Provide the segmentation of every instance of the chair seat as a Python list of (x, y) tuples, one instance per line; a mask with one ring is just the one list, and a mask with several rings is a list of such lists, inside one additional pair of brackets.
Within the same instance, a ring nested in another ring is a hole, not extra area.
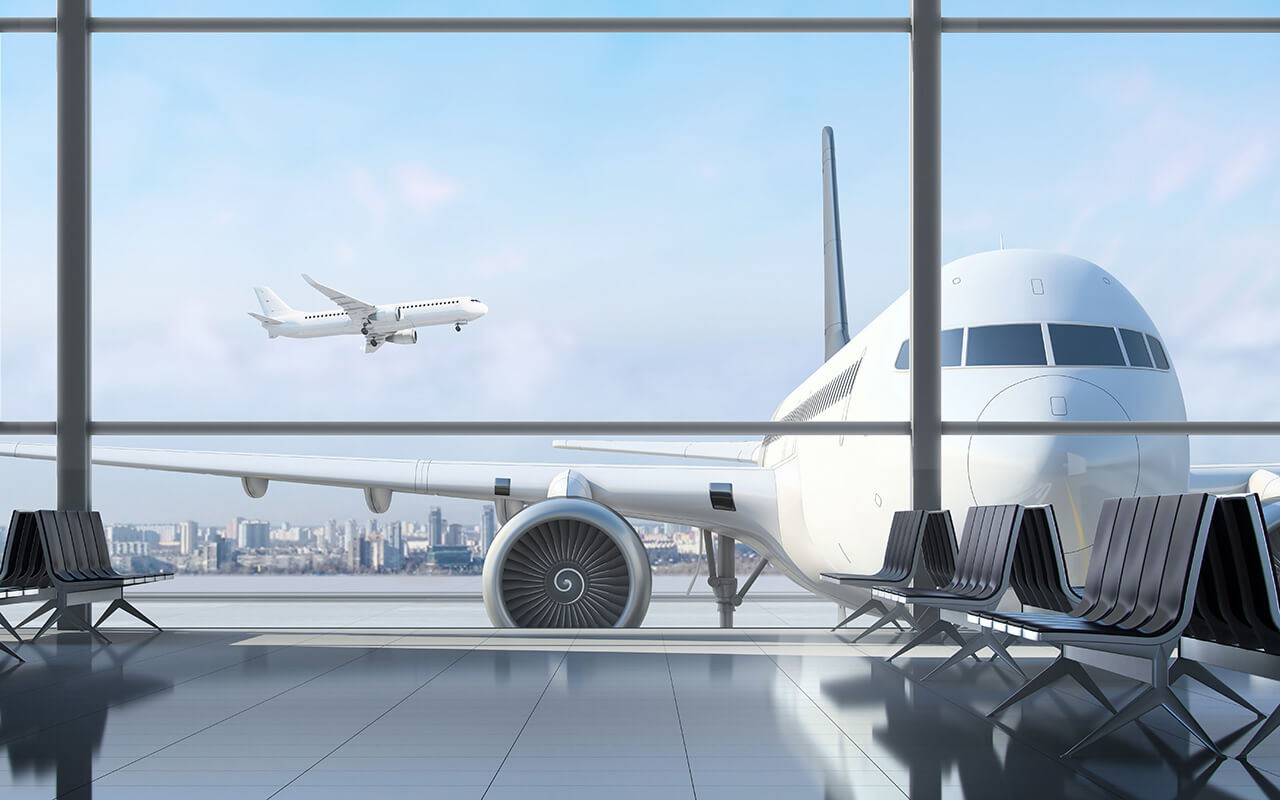
[(1051, 643), (1070, 643), (1077, 640), (1095, 640), (1103, 636), (1113, 641), (1130, 640), (1137, 642), (1164, 637), (1168, 630), (1121, 629), (1115, 626), (1062, 614), (1028, 613), (988, 613), (973, 615), (983, 627), (993, 627), (983, 622), (1001, 624), (1005, 632), (1035, 641)]
[(877, 591), (877, 595), (896, 602), (930, 606), (948, 606), (960, 608), (976, 604), (981, 605), (988, 604), (997, 598), (990, 593), (978, 594), (963, 594), (934, 589), (899, 588)]
[(878, 586), (891, 586), (904, 585), (910, 581), (910, 575), (902, 576), (893, 571), (882, 570), (876, 574), (870, 575), (839, 573), (821, 573), (821, 578), (826, 582), (842, 585), (858, 585), (862, 584)]

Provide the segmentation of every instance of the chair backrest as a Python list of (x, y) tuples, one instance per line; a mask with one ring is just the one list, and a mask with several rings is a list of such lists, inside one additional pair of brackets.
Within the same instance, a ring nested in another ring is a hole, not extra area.
[(99, 511), (90, 511), (88, 512), (80, 512), (82, 529), (90, 541), (97, 554), (95, 562), (101, 569), (111, 577), (120, 577), (119, 573), (112, 567), (108, 543)]
[(903, 580), (909, 577), (914, 570), (919, 556), (921, 539), (924, 529), (926, 511), (906, 510), (894, 513), (887, 542), (883, 566), (878, 575), (887, 580)]
[(927, 579), (931, 588), (947, 586), (955, 576), (958, 548), (952, 518), (949, 510), (927, 512), (924, 532), (920, 547), (924, 574), (920, 576), (922, 582)]
[(3, 570), (0, 570), (0, 586), (28, 588), (42, 588), (50, 585), (50, 579), (46, 567), (34, 513), (27, 511), (13, 511), (5, 546)]
[(1267, 534), (1258, 494), (1218, 496), (1200, 575), (1192, 615), (1185, 632), (1190, 637), (1234, 646), (1280, 654), (1280, 603), (1277, 598), (1276, 553)]
[(1021, 505), (971, 506), (966, 517), (964, 533), (960, 541), (955, 574), (946, 591), (971, 599), (986, 599), (1002, 594), (1009, 584), (1013, 552), (1023, 512)]
[(1072, 615), (1129, 630), (1137, 630), (1153, 635), (1180, 632), (1190, 618), (1216, 501), (1212, 495), (1193, 493), (1106, 500), (1103, 506), (1084, 595)]
[(1024, 507), (1021, 525), (1014, 548), (1013, 563), (1010, 581), (1012, 587), (1022, 604), (1053, 611), (1068, 612), (1079, 602), (1080, 597), (1070, 585), (1066, 574), (1064, 557), (1054, 511), (1050, 504)]

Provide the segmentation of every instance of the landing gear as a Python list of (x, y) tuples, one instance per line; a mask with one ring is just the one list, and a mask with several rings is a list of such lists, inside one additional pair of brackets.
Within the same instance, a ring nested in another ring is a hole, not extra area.
[(712, 531), (702, 528), (703, 541), (709, 576), (707, 580), (713, 591), (719, 611), (720, 628), (732, 628), (734, 611), (741, 605), (745, 596), (759, 576), (768, 565), (768, 558), (762, 557), (739, 591), (737, 578), (735, 572), (735, 539), (723, 534), (716, 535), (718, 542), (713, 544)]
[(462, 328), (460, 323), (456, 323), (455, 326), (455, 330), (456, 332), (460, 332)]

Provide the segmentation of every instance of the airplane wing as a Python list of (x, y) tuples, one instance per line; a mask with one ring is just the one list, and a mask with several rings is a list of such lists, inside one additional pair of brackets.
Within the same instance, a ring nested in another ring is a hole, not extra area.
[(728, 461), (757, 464), (761, 441), (757, 440), (738, 442), (697, 442), (554, 440), (553, 447), (560, 449), (635, 454), (670, 456), (674, 457)]
[[(392, 491), (523, 504), (545, 500), (555, 479), (570, 468), (589, 481), (593, 498), (626, 516), (756, 534), (771, 538), (778, 527), (774, 471), (756, 467), (699, 465), (657, 466), (495, 463), (122, 448), (93, 446), (92, 462), (101, 465), (239, 478), (249, 496), (262, 497), (271, 481), (363, 489), (370, 507), (388, 502)], [(0, 456), (50, 461), (55, 459), (55, 444), (0, 442)], [(731, 484), (729, 504), (721, 494), (714, 508), (710, 493), (712, 484)]]
[(375, 305), (367, 303), (319, 283), (306, 274), (301, 275), (307, 283), (334, 302), (358, 324), (363, 324), (376, 309)]

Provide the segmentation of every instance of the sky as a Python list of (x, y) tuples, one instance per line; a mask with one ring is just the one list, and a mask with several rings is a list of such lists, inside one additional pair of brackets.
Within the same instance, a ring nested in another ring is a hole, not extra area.
[[(836, 129), (850, 322), (855, 331), (907, 288), (907, 43), (905, 35), (112, 35), (94, 36), (93, 412), (98, 419), (760, 419), (822, 361), (820, 129)], [(943, 42), (943, 261), (1005, 244), (1075, 253), (1110, 270), (1143, 302), (1170, 348), (1193, 419), (1274, 419), (1280, 290), (1280, 41), (1273, 35), (948, 35)], [(54, 40), (50, 34), (0, 38), (0, 418), (50, 419), (54, 408)], [(300, 272), (374, 303), (474, 295), (492, 310), (461, 333), (427, 328), (415, 346), (388, 346), (366, 357), (357, 339), (271, 340), (244, 312), (258, 310), (251, 287), (266, 284), (299, 309), (327, 310), (326, 300), (303, 283)], [(308, 521), (368, 515), (357, 491), (274, 486), (263, 501), (249, 501), (232, 480), (96, 469), (95, 502), (111, 519), (222, 521), (233, 514)], [(105, 444), (487, 460), (566, 460), (544, 438), (113, 439)], [(649, 14), (902, 13), (899, 3), (539, 3), (375, 3), (367, 13)], [(52, 504), (52, 465), (0, 462), (0, 480), (14, 507)], [(353, 13), (349, 3), (190, 2), (191, 13)], [(1277, 440), (1194, 440), (1196, 460), (1278, 460)], [(948, 14), (1052, 13), (1053, 5), (950, 0)], [(1162, 4), (1163, 13), (1272, 14), (1266, 3)], [(141, 0), (95, 0), (97, 14), (155, 14), (175, 6)], [(390, 515), (423, 518), (434, 498), (397, 497)], [(6, 3), (4, 13), (46, 13), (52, 3)], [(1106, 4), (1107, 13), (1150, 13), (1150, 3)], [(1103, 13), (1103, 4), (1073, 3), (1059, 13)], [(477, 511), (457, 500), (445, 512), (468, 521)]]

